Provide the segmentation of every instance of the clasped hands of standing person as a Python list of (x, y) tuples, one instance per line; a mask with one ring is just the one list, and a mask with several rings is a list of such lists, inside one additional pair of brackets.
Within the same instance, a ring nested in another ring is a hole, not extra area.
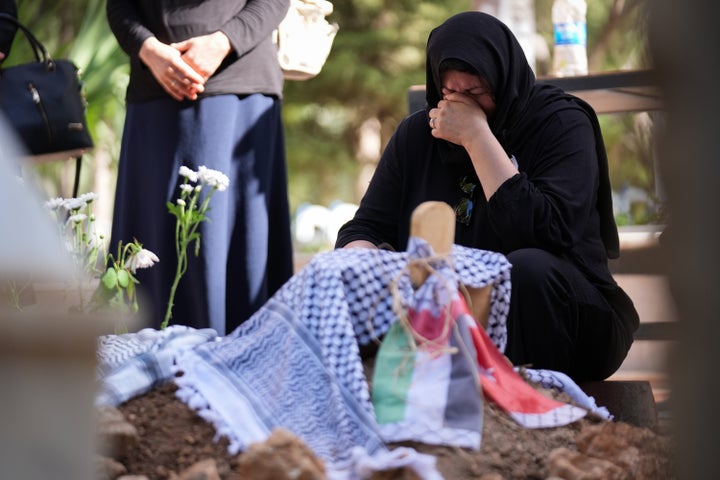
[(150, 37), (143, 42), (139, 54), (140, 58), (150, 70), (158, 82), (173, 99), (180, 101), (184, 99), (196, 100), (199, 94), (204, 91), (204, 85), (207, 80), (218, 68), (231, 49), (230, 43), (226, 35), (220, 31), (209, 34), (195, 37), (180, 42), (169, 44), (162, 43), (155, 37)]

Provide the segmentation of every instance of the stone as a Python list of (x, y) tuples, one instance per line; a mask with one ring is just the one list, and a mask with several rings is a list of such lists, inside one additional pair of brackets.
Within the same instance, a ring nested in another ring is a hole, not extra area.
[(255, 480), (327, 480), (324, 463), (320, 460), (304, 442), (287, 430), (279, 428), (273, 431), (266, 441), (252, 444), (248, 448), (239, 458), (239, 469), (241, 478), (251, 478)]
[(196, 463), (186, 470), (182, 472), (177, 478), (177, 480), (220, 480), (220, 476), (218, 470), (215, 460), (211, 459), (207, 459)]

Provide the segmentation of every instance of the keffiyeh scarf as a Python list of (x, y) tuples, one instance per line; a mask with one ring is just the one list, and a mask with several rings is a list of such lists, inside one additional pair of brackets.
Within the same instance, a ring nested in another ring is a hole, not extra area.
[[(401, 295), (411, 295), (412, 285), (402, 274), (407, 264), (409, 254), (377, 250), (351, 249), (317, 254), (309, 264), (282, 287), (260, 310), (228, 336), (214, 342), (183, 350), (176, 358), (176, 369), (183, 374), (175, 380), (180, 387), (178, 395), (216, 427), (219, 435), (227, 436), (233, 450), (241, 451), (250, 443), (267, 438), (273, 428), (281, 426), (298, 435), (332, 470), (340, 471), (348, 469), (353, 447), (360, 446), (372, 454), (384, 450), (384, 440), (378, 429), (360, 354), (360, 347), (383, 337), (396, 320), (390, 285), (396, 285)], [(454, 268), (464, 285), (479, 287), (493, 285), (488, 334), (503, 346), (506, 338), (505, 320), (509, 306), (509, 265), (504, 255), (456, 246), (453, 250)]]

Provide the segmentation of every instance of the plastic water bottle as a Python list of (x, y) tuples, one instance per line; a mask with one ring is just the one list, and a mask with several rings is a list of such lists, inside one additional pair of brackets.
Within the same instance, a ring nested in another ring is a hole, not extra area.
[(552, 18), (554, 34), (553, 74), (560, 77), (586, 75), (588, 71), (587, 54), (587, 37), (586, 16), (587, 6), (585, 0), (555, 0), (552, 9)]

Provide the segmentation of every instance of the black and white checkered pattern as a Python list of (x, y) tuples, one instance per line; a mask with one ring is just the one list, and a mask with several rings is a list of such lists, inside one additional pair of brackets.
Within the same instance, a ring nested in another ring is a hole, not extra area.
[[(320, 342), (327, 366), (338, 379), (345, 381), (348, 389), (369, 406), (369, 398), (362, 366), (359, 360), (359, 345), (365, 345), (383, 336), (398, 317), (393, 310), (393, 288), (397, 289), (401, 304), (412, 298), (412, 289), (407, 268), (408, 260), (430, 254), (426, 243), (420, 239), (412, 238), (407, 252), (397, 252), (369, 249), (344, 249), (317, 254), (309, 264), (286, 284), (273, 299), (287, 305), (298, 314), (298, 318)], [(506, 320), (510, 302), (510, 264), (502, 254), (454, 245), (451, 257), (437, 260), (451, 263), (457, 275), (457, 281), (469, 287), (481, 288), (492, 284), (491, 307), (487, 331), (494, 344), (503, 352), (507, 336)], [(241, 325), (232, 335), (242, 335)]]

